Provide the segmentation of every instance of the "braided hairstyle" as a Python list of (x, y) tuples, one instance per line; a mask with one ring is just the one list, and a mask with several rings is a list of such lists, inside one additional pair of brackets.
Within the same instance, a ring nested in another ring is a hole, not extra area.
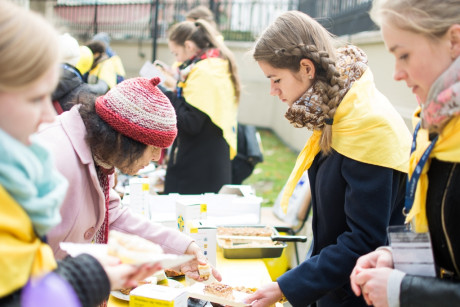
[(195, 43), (197, 47), (203, 50), (213, 48), (217, 48), (221, 53), (223, 58), (227, 60), (229, 64), (228, 66), (236, 97), (238, 102), (240, 97), (240, 82), (236, 62), (233, 54), (224, 43), (217, 38), (216, 31), (206, 20), (200, 19), (194, 22), (189, 21), (185, 21), (175, 24), (169, 31), (168, 39), (176, 44), (180, 46), (184, 46), (186, 41), (191, 41)]
[(253, 52), (253, 56), (256, 61), (263, 61), (275, 68), (288, 69), (295, 73), (300, 72), (300, 61), (305, 58), (312, 61), (315, 67), (314, 85), (315, 91), (321, 95), (321, 109), (316, 120), (315, 129), (323, 130), (320, 143), (321, 149), (326, 154), (330, 152), (332, 140), (332, 132), (331, 123), (335, 113), (341, 101), (340, 91), (345, 86), (339, 75), (335, 64), (336, 60), (335, 37), (316, 21), (304, 13), (297, 11), (288, 11), (279, 16), (263, 33), (256, 43)]

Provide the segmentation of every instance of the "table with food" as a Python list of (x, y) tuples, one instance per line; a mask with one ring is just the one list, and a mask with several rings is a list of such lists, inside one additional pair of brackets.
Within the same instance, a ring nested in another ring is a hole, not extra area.
[[(275, 253), (278, 253), (279, 245), (283, 247), (285, 243), (274, 241), (270, 239), (278, 234), (274, 228), (262, 226), (235, 226), (229, 227), (218, 227), (217, 236), (218, 245), (216, 252), (217, 260), (216, 267), (222, 275), (222, 281), (218, 282), (212, 277), (210, 266), (199, 266), (199, 272), (206, 280), (202, 282), (197, 282), (184, 276), (178, 268), (178, 264), (191, 260), (175, 255), (167, 255), (159, 253), (149, 253), (148, 256), (138, 253), (136, 249), (145, 250), (145, 248), (136, 248), (135, 244), (143, 244), (141, 238), (133, 240), (131, 235), (126, 236), (112, 231), (109, 236), (110, 240), (105, 252), (117, 257), (127, 263), (140, 263), (162, 261), (164, 269), (140, 282), (137, 287), (112, 291), (108, 303), (108, 307), (147, 306), (153, 306), (160, 301), (165, 306), (248, 306), (244, 302), (245, 298), (264, 284), (272, 281), (263, 259), (264, 255), (273, 256), (271, 249), (276, 248)], [(75, 251), (68, 247), (64, 246), (70, 254), (75, 254)], [(94, 253), (98, 249), (93, 247), (90, 252)], [(127, 243), (129, 248), (125, 248), (124, 243)], [(147, 249), (153, 252), (152, 246)], [(81, 248), (77, 253), (84, 252)], [(235, 251), (229, 253), (230, 249)]]

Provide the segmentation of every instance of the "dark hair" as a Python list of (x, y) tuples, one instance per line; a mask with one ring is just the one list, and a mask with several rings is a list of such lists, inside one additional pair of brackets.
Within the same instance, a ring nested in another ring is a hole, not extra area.
[(96, 113), (95, 104), (97, 96), (89, 93), (83, 93), (77, 97), (76, 103), (81, 104), (79, 112), (87, 131), (86, 139), (93, 153), (100, 159), (118, 168), (128, 167), (141, 158), (147, 148), (147, 145), (139, 142), (116, 131), (108, 124)]
[(104, 53), (106, 48), (104, 43), (100, 41), (91, 41), (85, 45), (94, 53), (92, 54), (98, 53), (102, 54)]

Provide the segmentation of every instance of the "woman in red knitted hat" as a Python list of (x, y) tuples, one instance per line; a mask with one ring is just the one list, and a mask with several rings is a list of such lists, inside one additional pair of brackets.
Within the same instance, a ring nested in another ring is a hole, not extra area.
[[(207, 260), (198, 245), (189, 237), (176, 230), (155, 224), (125, 208), (121, 208), (119, 195), (112, 189), (114, 181), (114, 169), (117, 168), (124, 173), (133, 175), (152, 161), (158, 160), (162, 149), (171, 145), (177, 134), (175, 111), (167, 97), (156, 87), (160, 79), (132, 78), (120, 83), (105, 95), (97, 98), (89, 94), (79, 96), (76, 107), (58, 116), (58, 120), (42, 129), (39, 135), (54, 153), (59, 170), (68, 179), (70, 186), (61, 209), (62, 222), (50, 232), (48, 240), (57, 258), (64, 258), (67, 254), (59, 248), (59, 242), (98, 243), (106, 243), (109, 229), (113, 229), (143, 237), (160, 245), (165, 253), (180, 254), (194, 254), (198, 260), (182, 266), (182, 272), (195, 279), (199, 279), (197, 263), (206, 264)], [(220, 275), (215, 271), (214, 277), (220, 280)]]

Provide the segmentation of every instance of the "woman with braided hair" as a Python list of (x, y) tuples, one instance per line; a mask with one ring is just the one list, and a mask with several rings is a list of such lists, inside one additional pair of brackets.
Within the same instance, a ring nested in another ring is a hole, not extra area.
[(286, 117), (297, 129), (304, 127), (314, 132), (299, 156), (285, 189), (281, 205), (286, 211), (289, 199), (298, 180), (304, 172), (308, 170), (312, 199), (313, 220), (312, 225), (314, 239), (308, 259), (273, 282), (264, 286), (247, 299), (255, 307), (268, 306), (285, 297), (293, 306), (304, 306), (316, 303), (317, 306), (366, 306), (365, 300), (352, 294), (349, 276), (358, 257), (371, 251), (387, 240), (386, 229), (389, 225), (402, 224), (404, 219), (402, 213), (406, 175), (408, 167), (408, 151), (410, 147), (410, 134), (402, 119), (389, 102), (376, 88), (364, 52), (353, 45), (336, 49), (333, 37), (321, 25), (304, 13), (292, 11), (282, 14), (265, 31), (256, 43), (253, 53), (254, 58), (271, 83), (270, 92), (288, 105)]

